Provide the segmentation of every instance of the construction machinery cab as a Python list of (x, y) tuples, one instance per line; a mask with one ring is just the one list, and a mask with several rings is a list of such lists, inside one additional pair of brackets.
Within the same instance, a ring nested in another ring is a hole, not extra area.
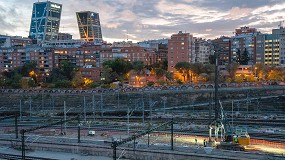
[(236, 128), (236, 131), (234, 135), (233, 136), (233, 141), (231, 141), (235, 144), (245, 145), (249, 145), (250, 143), (250, 137), (248, 133), (246, 128)]

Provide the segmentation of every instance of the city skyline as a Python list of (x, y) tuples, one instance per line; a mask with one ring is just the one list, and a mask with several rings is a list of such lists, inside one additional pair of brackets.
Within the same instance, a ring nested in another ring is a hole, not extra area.
[[(76, 12), (81, 11), (90, 11), (99, 13), (101, 23), (103, 39), (109, 42), (126, 40), (139, 41), (153, 39), (170, 38), (171, 35), (179, 31), (188, 32), (196, 37), (207, 38), (214, 38), (223, 35), (232, 36), (235, 29), (244, 26), (253, 27), (264, 33), (269, 33), (273, 28), (277, 28), (279, 23), (285, 19), (285, 3), (280, 0), (263, 0), (248, 2), (245, 0), (236, 1), (218, 0), (213, 1), (203, 0), (180, 0), (172, 1), (168, 0), (152, 1), (145, 2), (141, 0), (122, 0), (118, 1), (96, 0), (84, 0), (80, 1), (72, 0), (67, 1), (59, 0), (53, 0), (53, 2), (62, 4), (62, 14), (61, 19), (60, 32), (69, 33), (73, 35), (75, 39), (79, 39), (79, 34), (76, 17)], [(0, 1), (0, 34), (7, 34), (13, 36), (21, 36), (28, 37), (33, 3), (38, 1), (32, 0), (28, 0), (20, 1), (12, 0), (8, 2)]]

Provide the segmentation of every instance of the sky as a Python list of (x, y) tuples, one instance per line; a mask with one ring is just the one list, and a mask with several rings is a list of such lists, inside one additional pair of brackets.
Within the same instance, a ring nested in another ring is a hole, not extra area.
[[(243, 26), (254, 27), (259, 31), (263, 33), (270, 33), (273, 28), (277, 28), (281, 21), (285, 20), (285, 0), (52, 0), (52, 1), (63, 5), (60, 28), (60, 32), (68, 33), (72, 34), (74, 39), (79, 39), (79, 34), (75, 12), (80, 11), (91, 11), (98, 12), (100, 17), (103, 39), (108, 42), (120, 41), (127, 40), (135, 42), (140, 41), (154, 39), (170, 38), (171, 35), (182, 31), (192, 34), (196, 37), (211, 39), (219, 37), (222, 35), (228, 36), (232, 36), (235, 29)], [(29, 29), (33, 3), (39, 0), (0, 0), (0, 34), (15, 36), (20, 36), (27, 37)]]

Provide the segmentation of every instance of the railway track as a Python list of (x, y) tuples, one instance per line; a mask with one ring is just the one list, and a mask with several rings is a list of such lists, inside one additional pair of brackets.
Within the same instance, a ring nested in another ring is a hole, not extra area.
[[(227, 159), (232, 160), (247, 159), (259, 159), (267, 154), (260, 153), (256, 154), (252, 152), (250, 154), (249, 152), (231, 151), (219, 150), (219, 153), (207, 154), (205, 154), (204, 150), (196, 148), (175, 147), (175, 151), (169, 151), (169, 147), (171, 146), (165, 145), (162, 146), (158, 145), (151, 145), (148, 147), (145, 145), (135, 149), (137, 154), (140, 153), (143, 155), (149, 154), (156, 155), (162, 154), (174, 156), (176, 155), (179, 156), (184, 156), (191, 159), (197, 159), (195, 158), (202, 159)], [(69, 143), (47, 142), (36, 142), (32, 144), (36, 147), (39, 146), (49, 147), (47, 148), (53, 149), (56, 145), (56, 148), (57, 152), (59, 148), (67, 149), (77, 147), (77, 150), (86, 150), (84, 151), (90, 150), (90, 152), (95, 149), (104, 149), (104, 152), (108, 152), (113, 153), (113, 149), (109, 146), (111, 145), (109, 143), (108, 146), (101, 146), (90, 144), (85, 144)], [(21, 156), (17, 155), (7, 154), (0, 154), (0, 158), (5, 159), (10, 159), (12, 160), (17, 159), (21, 159)], [(129, 152), (134, 152), (133, 145), (130, 146), (126, 144), (122, 146), (121, 146), (124, 151)], [(32, 160), (36, 159), (41, 160), (53, 160), (55, 159), (36, 157), (25, 156), (27, 160)], [(273, 158), (280, 158), (280, 156), (278, 155), (272, 155)], [(235, 157), (231, 155), (238, 153), (240, 157)], [(0, 143), (4, 142), (9, 140), (1, 139), (0, 138)], [(222, 152), (222, 155), (218, 154)], [(189, 152), (189, 148), (190, 150), (192, 152)]]
[[(234, 121), (233, 121), (235, 125), (249, 125), (268, 126), (275, 126), (273, 127), (280, 126), (285, 127), (285, 119), (255, 119), (237, 118), (235, 116)], [(46, 118), (40, 117), (36, 117), (31, 120), (25, 120), (20, 122), (19, 125), (33, 125), (33, 123), (37, 124), (37, 125), (41, 123), (45, 123), (49, 121), (59, 121), (63, 118), (61, 117)], [(208, 124), (209, 119), (207, 118), (188, 118), (180, 117), (175, 119), (176, 122), (190, 122), (200, 124)], [(110, 117), (106, 118), (102, 117), (96, 117), (96, 120), (101, 121), (106, 121), (119, 123), (122, 122), (126, 122), (127, 118), (128, 117)], [(153, 122), (162, 123), (171, 120), (171, 118), (157, 118), (153, 117)], [(142, 117), (130, 117), (130, 122), (140, 122), (142, 121)], [(11, 122), (5, 122), (8, 124), (13, 124), (13, 119), (9, 121)], [(150, 118), (150, 116), (144, 119), (149, 122)], [(227, 117), (229, 121), (231, 121), (231, 117)], [(6, 123), (4, 122), (0, 122), (0, 125)], [(94, 120), (92, 118), (88, 118), (87, 120), (90, 119)]]
[[(22, 159), (22, 156), (20, 155), (8, 154), (0, 153), (0, 158), (2, 159), (13, 160), (17, 160)], [(28, 160), (58, 160), (56, 159), (46, 158), (40, 157), (26, 156), (25, 155), (25, 159)]]

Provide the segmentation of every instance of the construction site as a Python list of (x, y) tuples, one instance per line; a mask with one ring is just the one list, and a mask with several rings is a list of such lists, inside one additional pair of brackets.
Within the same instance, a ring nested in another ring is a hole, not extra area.
[(152, 87), (152, 88), (122, 90), (118, 89), (86, 90), (13, 90), (1, 89), (0, 100), (1, 115), (0, 148), (0, 157), (6, 159), (62, 159), (137, 159), (141, 160), (174, 159), (284, 159), (285, 153), (285, 110), (284, 106), (285, 102), (284, 86), (276, 85), (272, 86), (220, 87), (218, 95), (214, 88), (199, 88), (183, 86), (164, 89)]

